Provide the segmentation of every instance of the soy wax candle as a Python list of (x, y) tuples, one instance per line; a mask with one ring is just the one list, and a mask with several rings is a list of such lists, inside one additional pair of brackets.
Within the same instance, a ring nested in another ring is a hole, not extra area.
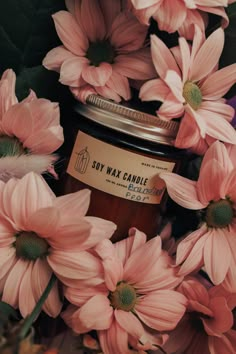
[(147, 234), (148, 238), (155, 237), (160, 224), (165, 204), (165, 184), (159, 177), (160, 171), (169, 171), (178, 172), (185, 155), (184, 151), (176, 149), (173, 144), (178, 128), (178, 123), (173, 121), (164, 121), (155, 116), (118, 104), (95, 95), (90, 95), (86, 104), (79, 104), (75, 107), (74, 138), (74, 143), (63, 184), (63, 193), (65, 194), (77, 191), (84, 188), (88, 188), (92, 191), (90, 206), (87, 215), (94, 216), (110, 220), (117, 224), (117, 230), (111, 240), (117, 241), (127, 237), (129, 227), (136, 227)]

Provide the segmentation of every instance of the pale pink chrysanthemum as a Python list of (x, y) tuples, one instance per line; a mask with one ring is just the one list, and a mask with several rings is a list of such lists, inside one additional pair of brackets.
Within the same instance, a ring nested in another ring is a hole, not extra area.
[(153, 62), (157, 72), (160, 78), (148, 81), (143, 85), (140, 91), (140, 98), (145, 101), (155, 100), (163, 102), (157, 113), (161, 119), (170, 119), (182, 117), (180, 127), (175, 142), (175, 146), (182, 148), (195, 148), (196, 145), (203, 154), (209, 145), (217, 139), (226, 142), (236, 144), (236, 134), (230, 123), (234, 114), (234, 110), (231, 106), (227, 105), (222, 97), (236, 81), (236, 64), (232, 64), (217, 71), (218, 62), (224, 46), (224, 31), (220, 28), (215, 31), (205, 40), (203, 35), (199, 28), (195, 25), (195, 35), (191, 48), (184, 37), (179, 38), (179, 50), (169, 50), (163, 42), (156, 36), (152, 34), (151, 43), (151, 47)]
[(56, 150), (61, 146), (64, 140), (63, 135), (63, 130), (59, 123), (60, 114), (58, 104), (45, 99), (38, 99), (33, 91), (25, 100), (19, 103), (15, 94), (15, 89), (16, 75), (10, 68), (4, 72), (0, 81), (0, 180), (6, 181), (13, 176), (19, 178), (29, 172), (33, 171), (40, 174), (47, 171), (56, 176), (55, 172), (53, 168), (53, 163), (57, 160), (57, 156), (52, 154)]
[(184, 275), (200, 269), (203, 265), (213, 283), (217, 285), (221, 284), (230, 291), (236, 291), (236, 240), (235, 236), (236, 228), (236, 220), (235, 216), (236, 198), (235, 190), (236, 182), (236, 169), (232, 162), (224, 144), (217, 141), (211, 145), (203, 159), (201, 167), (198, 181), (193, 181), (177, 175), (173, 173), (161, 173), (160, 176), (165, 182), (169, 196), (178, 204), (188, 209), (197, 210), (202, 210), (202, 222), (198, 229), (181, 241), (177, 248), (176, 263), (181, 266), (179, 274)]
[[(19, 180), (11, 179), (6, 183), (0, 182), (0, 292), (2, 296), (2, 300), (19, 309), (24, 318), (31, 312), (47, 285), (52, 273), (56, 274), (58, 279), (71, 286), (80, 281), (94, 284), (93, 277), (97, 283), (104, 281), (101, 277), (102, 268), (97, 258), (88, 251), (104, 238), (110, 238), (116, 228), (113, 223), (99, 218), (85, 216), (89, 206), (90, 198), (90, 190), (84, 190), (57, 198), (40, 175), (31, 172)], [(51, 316), (57, 316), (60, 312), (62, 304), (59, 298), (57, 285), (55, 285), (43, 306), (43, 310)]]
[(228, 25), (229, 21), (228, 17), (225, 11), (224, 7), (228, 6), (228, 0), (161, 0), (130, 0), (134, 8), (134, 12), (141, 23), (148, 25), (151, 17), (152, 17), (157, 21), (159, 29), (171, 33), (178, 31), (180, 35), (188, 39), (192, 39), (194, 34), (193, 25), (194, 24), (198, 25), (204, 32), (208, 22), (208, 13), (212, 13), (222, 17), (222, 26), (225, 27)]
[(104, 353), (109, 354), (113, 353), (120, 354), (131, 353), (128, 349), (128, 343), (136, 350), (146, 350), (155, 348), (155, 344), (159, 345), (163, 344), (163, 339), (159, 332), (164, 332), (174, 328), (185, 312), (185, 297), (173, 290), (181, 282), (182, 278), (176, 276), (176, 270), (169, 255), (161, 249), (161, 238), (158, 236), (147, 242), (145, 234), (133, 228), (129, 232), (130, 237), (113, 245), (109, 240), (102, 241), (95, 249), (101, 259), (104, 271), (104, 284), (94, 287), (79, 289), (70, 287), (65, 290), (65, 295), (72, 304), (78, 306), (67, 310), (62, 316), (76, 333), (85, 333), (93, 329), (98, 331), (99, 340)]
[(190, 278), (183, 281), (181, 285), (178, 287), (178, 291), (185, 295), (188, 300), (187, 311), (175, 329), (169, 333), (169, 338), (163, 349), (169, 354), (173, 353), (178, 354), (225, 354), (235, 354), (236, 342), (236, 332), (233, 327), (234, 321), (233, 311), (236, 306), (236, 293), (232, 294), (225, 292), (221, 286), (207, 288), (195, 278)]
[(43, 60), (43, 64), (46, 68), (60, 72), (60, 82), (69, 86), (75, 97), (84, 102), (89, 94), (94, 93), (119, 102), (122, 98), (126, 100), (130, 99), (131, 95), (128, 78), (136, 80), (145, 80), (155, 77), (155, 71), (151, 59), (150, 50), (145, 43), (148, 28), (140, 23), (130, 11), (122, 10), (121, 2), (116, 0), (93, 0), (89, 1), (85, 0), (67, 0), (66, 2), (69, 12), (65, 11), (56, 12), (53, 17), (57, 32), (63, 44), (49, 52)]

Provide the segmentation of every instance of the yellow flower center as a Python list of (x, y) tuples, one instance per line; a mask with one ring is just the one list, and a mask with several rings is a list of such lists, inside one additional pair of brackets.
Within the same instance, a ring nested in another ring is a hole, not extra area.
[(16, 240), (14, 245), (16, 249), (16, 256), (25, 260), (35, 261), (38, 258), (42, 258), (48, 255), (48, 250), (49, 246), (45, 239), (44, 238), (40, 238), (36, 233), (32, 232), (22, 231), (16, 235)]
[(195, 110), (197, 110), (200, 106), (202, 102), (202, 96), (201, 92), (199, 88), (195, 83), (188, 81), (184, 84), (183, 92), (183, 96), (188, 104)]
[(22, 144), (17, 138), (3, 135), (4, 136), (0, 136), (0, 158), (8, 156), (18, 156), (23, 154), (26, 153), (26, 150), (24, 149)]
[(209, 204), (206, 211), (206, 222), (209, 227), (222, 228), (227, 227), (233, 221), (234, 215), (234, 210), (232, 206), (232, 202), (230, 200), (226, 199), (222, 199), (216, 202), (214, 201)]
[(109, 41), (107, 40), (101, 40), (103, 41), (98, 41), (91, 43), (90, 44), (86, 54), (86, 57), (90, 60), (90, 64), (97, 67), (100, 63), (105, 62), (112, 64), (114, 61), (115, 55), (115, 51), (113, 47)]
[(118, 283), (115, 291), (110, 293), (109, 297), (110, 299), (111, 304), (113, 308), (120, 309), (124, 311), (132, 311), (135, 305), (137, 298), (136, 292), (134, 288), (130, 285), (124, 282), (119, 282), (121, 283)]

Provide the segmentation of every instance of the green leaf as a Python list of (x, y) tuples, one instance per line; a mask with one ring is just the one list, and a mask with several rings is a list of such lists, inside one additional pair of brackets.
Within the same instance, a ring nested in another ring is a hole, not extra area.
[(19, 319), (18, 315), (16, 311), (13, 307), (6, 303), (2, 301), (0, 301), (0, 322), (5, 322), (9, 320), (11, 318), (17, 320)]
[(6, 1), (0, 1), (0, 50), (1, 54), (0, 67), (0, 73), (10, 67), (18, 74), (26, 67), (33, 67), (41, 64), (42, 60), (48, 51), (60, 43), (56, 33), (51, 15), (65, 7), (64, 0), (10, 0)]

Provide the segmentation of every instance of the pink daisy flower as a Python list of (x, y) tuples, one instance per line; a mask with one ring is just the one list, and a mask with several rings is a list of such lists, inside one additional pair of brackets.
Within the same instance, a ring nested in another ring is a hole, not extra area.
[(212, 13), (222, 17), (222, 26), (225, 27), (230, 23), (224, 8), (228, 5), (228, 0), (170, 0), (130, 0), (134, 7), (134, 12), (140, 21), (148, 26), (151, 16), (157, 21), (159, 29), (170, 33), (178, 31), (180, 35), (188, 39), (192, 39), (194, 34), (193, 25), (194, 24), (198, 25), (201, 29), (204, 32), (208, 22), (208, 13)]
[(65, 295), (71, 303), (79, 307), (73, 306), (62, 315), (66, 322), (78, 333), (85, 333), (93, 329), (97, 330), (103, 352), (107, 354), (113, 353), (120, 354), (131, 353), (128, 349), (128, 344), (138, 350), (154, 349), (156, 345), (163, 344), (163, 338), (158, 337), (158, 333), (173, 329), (184, 314), (185, 308), (185, 297), (173, 290), (183, 279), (176, 276), (176, 271), (168, 254), (161, 249), (161, 237), (156, 237), (146, 243), (146, 235), (133, 228), (129, 233), (129, 237), (113, 245), (109, 240), (101, 242), (95, 249), (101, 259), (104, 271), (104, 283), (97, 287), (78, 289), (69, 287), (65, 291)]
[[(113, 223), (99, 218), (85, 216), (89, 206), (90, 198), (90, 190), (84, 190), (57, 198), (40, 175), (31, 172), (19, 180), (11, 179), (6, 184), (1, 181), (0, 188), (0, 291), (3, 300), (15, 308), (19, 308), (23, 317), (27, 316), (32, 310), (46, 287), (53, 272), (56, 274), (57, 278), (69, 285), (76, 283), (80, 281), (90, 283), (96, 277), (96, 283), (102, 282), (101, 274), (102, 268), (98, 260), (89, 250), (101, 240), (111, 237), (116, 227)], [(43, 310), (51, 316), (56, 317), (60, 312), (62, 304), (59, 298), (58, 288), (56, 283), (43, 306)]]
[(235, 216), (236, 196), (235, 192), (236, 178), (236, 170), (224, 145), (219, 142), (214, 142), (206, 153), (202, 162), (198, 181), (193, 181), (177, 175), (173, 173), (161, 173), (160, 176), (165, 182), (169, 196), (178, 204), (188, 209), (197, 210), (202, 210), (202, 222), (199, 228), (181, 241), (177, 248), (176, 263), (181, 266), (179, 274), (184, 275), (198, 270), (204, 265), (206, 271), (213, 283), (217, 285), (221, 283), (226, 288), (230, 291), (236, 291), (236, 239), (234, 235), (236, 231), (236, 221)]
[(97, 94), (119, 102), (122, 98), (126, 100), (130, 99), (131, 95), (128, 78), (136, 80), (144, 80), (155, 77), (155, 73), (150, 54), (150, 50), (145, 44), (145, 40), (148, 28), (140, 23), (130, 11), (122, 11), (121, 1), (112, 0), (93, 0), (89, 1), (85, 0), (66, 0), (69, 11), (61, 11), (53, 15), (56, 30), (64, 46), (56, 47), (48, 53), (43, 62), (43, 64), (46, 68), (60, 72), (60, 83), (70, 86), (72, 92), (80, 101), (85, 102), (87, 96), (92, 93)]
[(56, 155), (51, 154), (60, 147), (64, 141), (62, 128), (59, 121), (60, 114), (58, 104), (45, 99), (38, 99), (33, 92), (24, 100), (19, 103), (15, 94), (15, 90), (16, 74), (10, 69), (4, 72), (0, 81), (0, 180), (6, 181), (12, 177), (19, 178), (31, 171), (41, 174), (47, 171), (56, 176), (55, 172), (52, 165), (57, 159)]
[(163, 102), (157, 113), (161, 119), (170, 119), (182, 117), (180, 128), (174, 145), (181, 148), (193, 148), (200, 143), (202, 152), (205, 152), (207, 146), (217, 139), (226, 142), (236, 144), (236, 134), (230, 123), (234, 115), (234, 110), (231, 106), (227, 105), (222, 97), (236, 81), (236, 64), (232, 64), (217, 71), (218, 62), (224, 46), (224, 31), (220, 28), (215, 31), (205, 40), (200, 30), (196, 25), (194, 38), (191, 49), (185, 38), (179, 38), (179, 48), (175, 48), (171, 52), (160, 39), (153, 35), (151, 39), (151, 47), (153, 62), (157, 72), (160, 78), (148, 81), (143, 85), (140, 91), (140, 98), (144, 101), (156, 100)]
[(188, 278), (178, 287), (178, 291), (185, 295), (188, 300), (187, 311), (175, 330), (169, 333), (170, 336), (164, 348), (168, 353), (183, 354), (221, 354), (226, 353), (231, 354), (235, 354), (236, 342), (236, 332), (233, 328), (234, 320), (233, 311), (236, 306), (236, 293), (232, 294), (227, 293), (220, 286), (212, 287), (209, 289), (205, 288), (200, 282), (193, 278)]

